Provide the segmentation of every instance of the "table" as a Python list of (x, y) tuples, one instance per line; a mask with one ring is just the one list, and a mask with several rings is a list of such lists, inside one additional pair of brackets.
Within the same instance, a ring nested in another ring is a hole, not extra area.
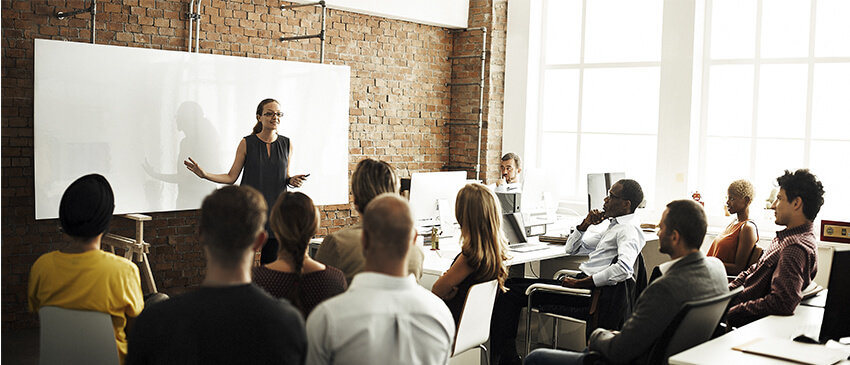
[[(801, 334), (805, 334), (810, 337), (817, 338), (819, 333), (824, 310), (822, 308), (806, 306), (798, 306), (793, 316), (768, 316), (710, 341), (670, 357), (668, 361), (670, 365), (714, 364), (722, 365), (739, 364), (794, 364), (791, 362), (732, 350), (733, 346), (738, 346), (758, 338), (772, 338), (791, 339)], [(844, 360), (840, 364), (848, 364), (850, 361)]]

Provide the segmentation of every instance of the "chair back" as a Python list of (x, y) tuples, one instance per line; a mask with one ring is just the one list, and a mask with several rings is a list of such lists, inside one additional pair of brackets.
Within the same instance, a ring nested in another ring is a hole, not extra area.
[(744, 289), (739, 287), (731, 291), (714, 297), (701, 300), (686, 302), (653, 346), (649, 354), (649, 364), (667, 364), (667, 359), (671, 356), (707, 341), (711, 338), (720, 321), (727, 311), (730, 301)]
[(50, 306), (46, 306), (39, 309), (40, 329), (40, 364), (119, 364), (119, 360), (115, 335), (110, 314), (100, 312), (68, 309)]
[(477, 284), (470, 287), (459, 321), (451, 356), (454, 356), (468, 350), (479, 346), (488, 340), (490, 332), (490, 325), (498, 284), (498, 280), (493, 280)]
[(745, 270), (754, 264), (758, 262), (761, 257), (763, 253), (763, 249), (756, 244), (751, 252), (750, 256), (748, 259), (747, 265), (744, 270)]

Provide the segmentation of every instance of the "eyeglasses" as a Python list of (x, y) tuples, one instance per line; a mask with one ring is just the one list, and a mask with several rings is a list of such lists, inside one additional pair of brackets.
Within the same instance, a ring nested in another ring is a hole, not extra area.
[(607, 196), (610, 200), (610, 198), (614, 198), (622, 200), (626, 200), (626, 199), (620, 196), (618, 196), (609, 191)]
[(267, 112), (263, 114), (263, 116), (268, 117), (272, 117), (276, 116), (279, 118), (281, 118), (285, 115), (281, 112)]

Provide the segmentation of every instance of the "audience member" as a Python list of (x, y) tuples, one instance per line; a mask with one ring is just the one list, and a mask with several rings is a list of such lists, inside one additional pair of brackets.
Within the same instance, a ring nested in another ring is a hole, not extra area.
[[(577, 277), (567, 277), (562, 280), (513, 278), (507, 280), (506, 285), (509, 290), (497, 298), (493, 316), (501, 320), (491, 323), (492, 364), (513, 364), (519, 362), (515, 344), (520, 311), (527, 303), (526, 289), (533, 283), (555, 284), (575, 288), (614, 287), (604, 292), (605, 296), (599, 300), (599, 321), (597, 325), (602, 328), (619, 329), (632, 311), (625, 282), (634, 275), (637, 258), (646, 242), (634, 212), (643, 199), (642, 188), (635, 180), (623, 179), (613, 184), (604, 202), (603, 211), (592, 210), (575, 229), (566, 242), (566, 252), (571, 255), (589, 255), (589, 259), (578, 267), (582, 273)], [(590, 302), (588, 298), (543, 293), (534, 296), (533, 305), (557, 305), (560, 311), (575, 318), (589, 319)], [(607, 228), (599, 234), (585, 233), (590, 226), (601, 223), (607, 219), (609, 223)]]
[[(326, 236), (316, 254), (316, 260), (327, 265), (337, 268), (345, 274), (346, 281), (350, 284), (354, 275), (362, 271), (365, 264), (365, 258), (361, 248), (362, 223), (358, 223)], [(386, 162), (373, 159), (364, 159), (358, 163), (351, 177), (351, 188), (354, 199), (355, 208), (362, 218), (364, 208), (370, 201), (377, 196), (384, 193), (399, 193), (399, 181), (393, 168)], [(419, 279), (422, 274), (422, 265), (425, 256), (420, 249), (414, 249), (409, 252), (408, 263), (408, 270)]]
[(510, 152), (502, 156), (500, 164), (500, 176), (495, 185), (490, 187), (496, 192), (503, 193), (519, 193), (522, 189), (522, 184), (520, 181), (520, 174), (522, 171), (520, 158), (516, 153)]
[(197, 364), (226, 363), (267, 364), (271, 363), (300, 364), (305, 360), (306, 338), (302, 316), (288, 301), (274, 298), (251, 282), (251, 266), (255, 252), (261, 249), (267, 237), (264, 228), (267, 210), (265, 200), (256, 189), (246, 186), (227, 186), (215, 191), (204, 199), (201, 209), (200, 227), (200, 241), (206, 257), (206, 273), (200, 288), (150, 307), (140, 315), (130, 333), (129, 342), (128, 364)]
[(364, 212), (362, 245), (366, 263), (362, 272), (356, 275), (347, 291), (318, 305), (307, 319), (308, 349), (307, 364), (446, 364), (449, 358), (455, 331), (450, 311), (439, 298), (417, 284), (415, 278), (408, 275), (407, 266), (408, 251), (413, 249), (416, 236), (410, 210), (406, 201), (396, 194), (386, 193), (377, 197), (369, 203)]
[(460, 238), (461, 250), (448, 270), (433, 284), (432, 292), (443, 299), (451, 312), (457, 325), (470, 287), (482, 282), (498, 279), (501, 289), (508, 274), (504, 263), (506, 259), (503, 235), (500, 226), (501, 218), (500, 209), (492, 193), (486, 186), (479, 184), (468, 184), (459, 191), (456, 200), (455, 214), (461, 229)]
[(122, 363), (127, 353), (127, 341), (125, 333), (130, 321), (141, 313), (144, 306), (138, 267), (127, 259), (101, 250), (101, 241), (110, 224), (114, 208), (114, 196), (111, 186), (105, 178), (97, 173), (81, 177), (73, 182), (62, 195), (59, 208), (59, 220), (62, 231), (71, 240), (65, 248), (41, 255), (31, 268), (28, 291), (29, 309), (34, 312), (45, 306), (52, 306), (70, 309), (103, 312), (109, 314), (112, 319), (119, 358)]
[(724, 264), (728, 275), (737, 275), (747, 267), (751, 256), (758, 240), (758, 232), (755, 223), (749, 219), (749, 208), (754, 196), (754, 188), (748, 180), (737, 180), (728, 185), (726, 207), (730, 214), (736, 214), (736, 219), (731, 222), (720, 235), (716, 236), (712, 243), (707, 255), (719, 258)]
[(300, 310), (305, 318), (322, 301), (345, 291), (347, 285), (343, 274), (340, 270), (313, 260), (307, 253), (310, 239), (314, 236), (320, 223), (319, 212), (309, 197), (299, 192), (283, 192), (278, 198), (270, 215), (270, 226), (279, 243), (277, 260), (263, 266), (253, 268), (252, 273), (253, 281), (275, 297), (288, 299)]
[(747, 324), (768, 315), (791, 315), (802, 299), (802, 291), (814, 279), (817, 269), (817, 243), (813, 230), (813, 222), (824, 202), (824, 191), (822, 183), (806, 169), (801, 169), (792, 173), (786, 170), (784, 175), (777, 178), (780, 189), (772, 206), (775, 214), (775, 224), (787, 227), (777, 233), (770, 246), (757, 263), (739, 274), (729, 285), (730, 289), (744, 286), (743, 292), (734, 299), (726, 319), (730, 325), (737, 327)]
[[(620, 331), (614, 331), (598, 328), (592, 334), (589, 341), (589, 349), (598, 352), (610, 363), (646, 363), (648, 353), (655, 341), (659, 339), (685, 302), (699, 300), (721, 295), (728, 292), (724, 266), (718, 259), (706, 256), (699, 250), (706, 232), (707, 223), (702, 207), (696, 202), (689, 200), (678, 200), (668, 204), (662, 216), (658, 234), (661, 252), (670, 255), (672, 260), (660, 265), (661, 276), (650, 284), (640, 296), (633, 312)], [(537, 365), (560, 364), (581, 364), (586, 354), (545, 349), (538, 349), (528, 355), (525, 364)]]

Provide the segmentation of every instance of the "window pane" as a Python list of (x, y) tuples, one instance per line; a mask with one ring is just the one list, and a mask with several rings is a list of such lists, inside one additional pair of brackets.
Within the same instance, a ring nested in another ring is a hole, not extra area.
[(818, 0), (816, 12), (815, 56), (820, 57), (850, 57), (850, 18), (850, 1), (844, 0)]
[(592, 63), (605, 62), (660, 61), (661, 51), (662, 0), (588, 0), (586, 12), (585, 41), (585, 62)]
[(756, 159), (757, 163), (754, 170), (754, 177), (752, 181), (756, 190), (756, 197), (753, 202), (764, 201), (768, 196), (772, 188), (776, 186), (776, 178), (782, 175), (786, 169), (792, 171), (803, 167), (805, 145), (803, 140), (757, 139), (756, 144)]
[(566, 131), (575, 132), (577, 128), (578, 107), (578, 92), (579, 88), (578, 83), (579, 70), (575, 69), (569, 69), (565, 70), (544, 70), (543, 86), (542, 127), (544, 131)]
[(544, 187), (542, 187), (543, 191), (549, 191), (555, 193), (553, 194), (560, 199), (577, 197), (575, 182), (576, 183), (575, 173), (576, 169), (576, 164), (578, 160), (576, 154), (577, 134), (573, 133), (543, 133), (541, 137), (541, 168), (546, 172)]
[(807, 65), (762, 65), (759, 86), (758, 121), (757, 131), (759, 137), (803, 137), (805, 133), (806, 121), (806, 102), (808, 70)]
[(546, 28), (545, 61), (549, 64), (578, 64), (581, 48), (581, 32), (582, 2), (577, 0), (557, 0), (555, 1), (547, 1), (546, 6)]
[(749, 58), (754, 58), (756, 19), (756, 0), (751, 0), (712, 0), (710, 44), (711, 50), (710, 54), (713, 59)]
[(593, 134), (583, 134), (581, 143), (579, 187), (579, 195), (586, 200), (587, 186), (586, 177), (587, 173), (612, 172), (625, 172), (627, 178), (633, 179), (639, 182), (643, 189), (645, 198), (648, 204), (652, 202), (655, 183), (655, 173), (657, 140), (656, 136), (636, 136)]
[(697, 188), (704, 202), (707, 215), (722, 215), (727, 189), (730, 183), (738, 179), (750, 179), (750, 160), (751, 140), (747, 138), (734, 138), (708, 137), (706, 147), (704, 178), (704, 185)]
[(810, 17), (811, 3), (805, 0), (762, 0), (762, 29), (761, 56), (765, 58), (788, 57), (804, 57), (808, 56)]
[(850, 212), (847, 208), (850, 204), (850, 195), (846, 191), (847, 181), (850, 181), (850, 169), (836, 166), (836, 161), (840, 161), (850, 150), (850, 141), (845, 142), (825, 141), (812, 141), (810, 152), (810, 170), (823, 182), (825, 193), (825, 203), (817, 217), (824, 219), (850, 221)]
[(754, 65), (722, 65), (710, 67), (708, 107), (707, 119), (708, 123), (707, 130), (709, 136), (750, 136), (752, 132), (752, 121), (753, 83)]
[(655, 67), (633, 68), (587, 69), (584, 72), (583, 91), (582, 120), (582, 130), (588, 132), (645, 133), (653, 134), (657, 133), (659, 89), (659, 68)]
[(815, 64), (814, 69), (814, 82), (812, 99), (812, 138), (832, 139), (839, 138), (850, 139), (850, 63), (838, 64)]

